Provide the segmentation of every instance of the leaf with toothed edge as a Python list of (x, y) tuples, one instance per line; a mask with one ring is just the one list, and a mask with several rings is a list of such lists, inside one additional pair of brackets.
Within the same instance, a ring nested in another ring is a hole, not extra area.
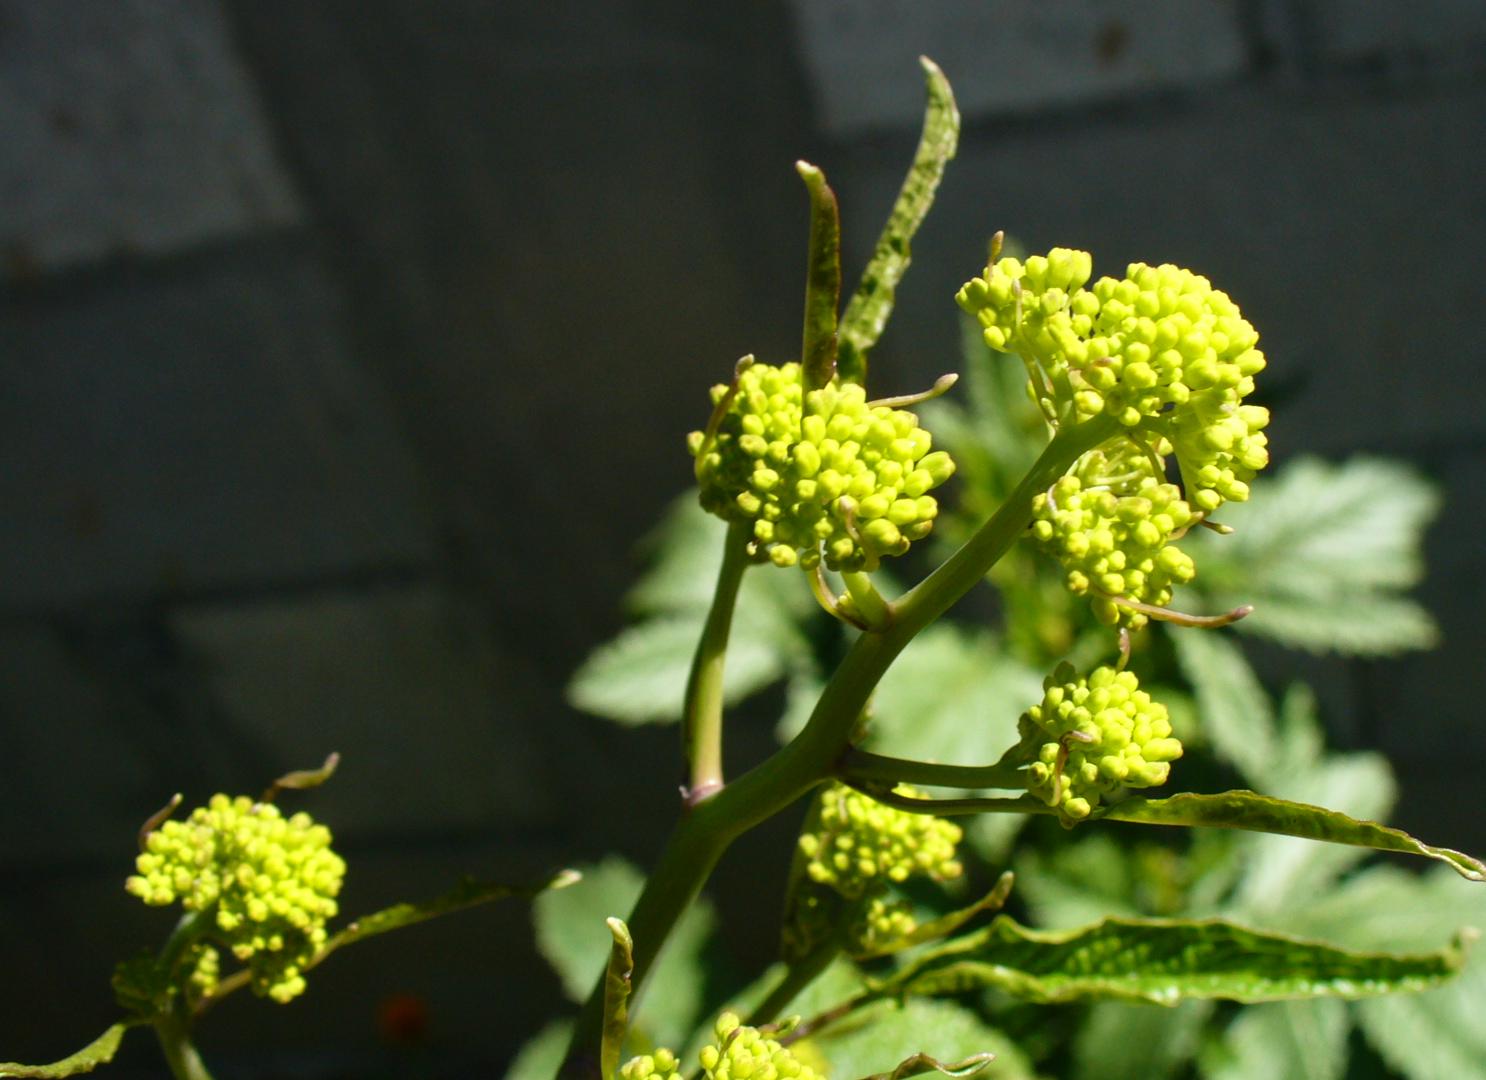
[(946, 165), (956, 152), (960, 119), (950, 85), (941, 70), (928, 57), (921, 57), (928, 95), (922, 133), (915, 157), (871, 258), (841, 320), (838, 366), (842, 381), (864, 383), (866, 376), (866, 355), (879, 338), (893, 308), (896, 288), (910, 264), (910, 242), (930, 209)]

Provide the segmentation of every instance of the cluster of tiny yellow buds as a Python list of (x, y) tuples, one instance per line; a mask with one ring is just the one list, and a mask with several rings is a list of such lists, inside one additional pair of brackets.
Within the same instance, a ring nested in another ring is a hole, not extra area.
[(1065, 662), (1044, 681), (1044, 699), (1020, 717), (1020, 754), (1028, 763), (1026, 777), (1029, 793), (1057, 810), (1067, 824), (1086, 818), (1104, 795), (1122, 787), (1152, 787), (1166, 782), (1170, 762), (1182, 756), (1181, 743), (1172, 736), (1167, 710), (1139, 688), (1135, 674), (1102, 666), (1083, 679)]
[(1253, 376), (1266, 365), (1256, 332), (1225, 292), (1213, 289), (1208, 279), (1172, 265), (1130, 264), (1123, 279), (1104, 277), (1085, 290), (1090, 264), (1088, 254), (1055, 248), (1045, 259), (1003, 259), (961, 289), (956, 300), (983, 324), (985, 341), (997, 351), (1020, 353), (1034, 369), (1032, 391), (1051, 415), (1077, 420), (1105, 413), (1150, 439), (1166, 439), (1177, 456), (1188, 498), (1199, 511), (1211, 512), (1224, 501), (1248, 498), (1247, 481), (1267, 464), (1267, 409), (1241, 404), (1254, 388)]
[(814, 1070), (796, 1058), (792, 1052), (775, 1039), (750, 1026), (742, 1025), (737, 1015), (729, 1012), (719, 1018), (714, 1028), (716, 1043), (702, 1048), (700, 1062), (707, 1080), (823, 1080)]
[[(818, 826), (799, 837), (799, 848), (807, 860), (806, 873), (814, 883), (826, 885), (847, 899), (858, 899), (888, 882), (900, 883), (913, 876), (926, 876), (942, 882), (959, 876), (964, 871), (956, 856), (956, 846), (962, 835), (960, 827), (941, 818), (902, 811), (878, 802), (846, 786), (835, 783), (822, 794)], [(914, 789), (902, 784), (897, 790), (906, 795), (919, 794)]]
[(216, 948), (203, 943), (197, 943), (193, 947), (189, 956), (190, 973), (188, 981), (193, 993), (197, 996), (211, 993), (218, 984), (220, 977), (220, 954)]
[[(726, 520), (752, 525), (751, 555), (782, 566), (801, 565), (808, 569), (823, 561), (831, 570), (872, 570), (882, 557), (906, 553), (911, 542), (928, 535), (939, 510), (936, 500), (927, 493), (953, 475), (954, 463), (947, 453), (931, 451), (932, 438), (912, 412), (869, 403), (860, 385), (835, 382), (805, 394), (799, 363), (777, 366), (754, 364), (739, 375), (736, 393), (712, 433), (692, 432), (687, 443), (694, 458), (703, 508)], [(731, 391), (724, 385), (712, 390), (714, 405), (719, 405)]]
[(327, 941), (326, 921), (334, 916), (346, 864), (330, 849), (331, 833), (302, 812), (285, 819), (274, 805), (218, 794), (184, 821), (167, 821), (149, 835), (126, 889), (150, 905), (165, 905), (179, 901), (188, 912), (214, 911), (211, 934), (249, 967), (255, 992), (284, 1003), (304, 990), (303, 967)]
[(1191, 558), (1171, 542), (1197, 520), (1175, 485), (1160, 481), (1144, 458), (1117, 454), (1115, 468), (1123, 471), (1113, 476), (1105, 472), (1112, 462), (1097, 450), (1083, 459), (1078, 467), (1055, 483), (1050, 491), (1034, 497), (1031, 534), (1039, 546), (1062, 564), (1070, 592), (1091, 596), (1094, 612), (1102, 623), (1139, 629), (1147, 623), (1147, 615), (1115, 601), (1115, 597), (1160, 606), (1170, 603), (1173, 587), (1190, 582), (1197, 572)]
[(678, 1080), (681, 1075), (680, 1063), (674, 1052), (661, 1047), (652, 1055), (643, 1055), (633, 1058), (621, 1067), (620, 1074), (622, 1080)]

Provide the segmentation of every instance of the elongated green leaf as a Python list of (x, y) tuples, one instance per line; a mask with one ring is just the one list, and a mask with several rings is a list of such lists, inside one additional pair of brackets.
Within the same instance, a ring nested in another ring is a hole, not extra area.
[(1261, 487), (1252, 502), (1224, 507), (1223, 520), (1237, 529), (1232, 536), (1193, 535), (1190, 552), (1202, 570), (1194, 586), (1214, 609), (1252, 602), (1256, 610), (1237, 629), (1310, 650), (1373, 655), (1429, 646), (1438, 634), (1431, 619), (1417, 604), (1399, 594), (1423, 577), (1422, 532), (1438, 510), (1439, 496), (1433, 486), (1407, 467), (1381, 459), (1357, 458), (1338, 466), (1313, 459), (1299, 459)]
[(605, 919), (613, 940), (604, 980), (603, 1003), (603, 1028), (600, 1059), (603, 1077), (616, 1076), (629, 1024), (629, 1002), (631, 991), (631, 978), (634, 966), (632, 938), (625, 923), (615, 916)]
[(971, 1076), (983, 1070), (995, 1056), (986, 1051), (953, 1063), (945, 1063), (925, 1053), (918, 1052), (900, 1062), (892, 1071), (869, 1075), (863, 1080), (904, 1080), (931, 1072), (937, 1072), (943, 1075), (956, 1078)]
[(1346, 1005), (1342, 1001), (1319, 999), (1265, 1004), (1244, 1009), (1226, 1033), (1222, 1050), (1204, 1055), (1201, 1068), (1205, 1080), (1339, 1080), (1345, 1074), (1348, 1057), (1349, 1020)]
[(400, 903), (356, 919), (332, 936), (311, 962), (311, 966), (317, 965), (338, 949), (378, 935), (426, 921), (450, 913), (513, 896), (532, 897), (545, 892), (564, 889), (578, 882), (581, 876), (576, 870), (564, 870), (543, 882), (527, 886), (490, 883), (467, 879), (451, 890), (434, 899), (417, 903)]
[[(574, 675), (567, 688), (568, 700), (578, 709), (627, 725), (677, 722), (680, 718), (687, 678), (704, 620), (703, 612), (652, 619), (629, 628), (593, 652)], [(788, 649), (798, 636), (782, 621), (739, 606), (731, 632), (724, 679), (724, 700), (731, 705), (783, 677), (788, 671)]]
[(921, 138), (913, 162), (865, 272), (842, 317), (839, 366), (843, 381), (863, 383), (866, 375), (866, 355), (880, 337), (894, 304), (896, 288), (910, 264), (910, 242), (930, 209), (947, 163), (956, 155), (960, 119), (950, 85), (940, 69), (926, 57), (919, 58), (926, 76), (927, 102)]
[(1071, 931), (1035, 931), (1001, 915), (987, 928), (932, 952), (873, 987), (875, 993), (940, 995), (995, 988), (1042, 1004), (1105, 998), (1168, 1005), (1190, 998), (1258, 1002), (1326, 996), (1350, 997), (1423, 989), (1438, 985), (1461, 969), (1465, 956), (1459, 943), (1438, 951), (1414, 955), (1354, 952), (1334, 946), (1245, 928), (1220, 920), (1111, 919)]
[[(612, 946), (612, 935), (604, 929), (606, 917), (629, 914), (645, 882), (641, 872), (622, 858), (612, 856), (591, 867), (583, 867), (583, 881), (571, 888), (544, 894), (533, 905), (537, 946), (558, 974), (571, 1001), (584, 1001), (603, 969)], [(691, 1031), (706, 998), (703, 953), (717, 922), (711, 905), (702, 901), (692, 905), (679, 922), (649, 979), (653, 988), (636, 1008), (632, 1024), (655, 1043), (674, 1047), (683, 1042)]]
[(1321, 807), (1260, 795), (1251, 791), (1237, 790), (1218, 794), (1183, 794), (1164, 799), (1133, 799), (1094, 811), (1101, 819), (1159, 825), (1225, 828), (1276, 834), (1422, 856), (1441, 861), (1471, 881), (1486, 881), (1486, 864), (1473, 857), (1453, 850), (1427, 845), (1400, 830), (1369, 821), (1363, 821)]
[(61, 1078), (91, 1072), (98, 1066), (110, 1062), (115, 1055), (125, 1032), (140, 1021), (127, 1021), (114, 1024), (90, 1044), (64, 1059), (47, 1065), (32, 1066), (16, 1063), (0, 1063), (0, 1077)]
[(805, 305), (805, 318), (801, 360), (806, 391), (826, 385), (836, 375), (837, 353), (837, 324), (841, 287), (839, 214), (835, 195), (820, 169), (802, 160), (795, 166), (805, 183), (811, 200), (811, 221)]
[(1275, 718), (1270, 701), (1236, 642), (1218, 633), (1178, 630), (1170, 634), (1180, 666), (1196, 692), (1200, 731), (1211, 743), (1218, 756), (1234, 765), (1248, 782), (1264, 787), (1274, 778), (1277, 755)]
[(1186, 1000), (1171, 1009), (1143, 1003), (1095, 1002), (1073, 1043), (1075, 1069), (1072, 1075), (1099, 1080), (1164, 1080), (1175, 1075), (1194, 1055), (1202, 1030), (1215, 1010), (1213, 1001)]

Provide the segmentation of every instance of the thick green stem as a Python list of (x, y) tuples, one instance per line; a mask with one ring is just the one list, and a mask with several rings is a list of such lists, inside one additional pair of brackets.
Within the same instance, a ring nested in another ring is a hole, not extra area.
[(848, 592), (863, 620), (872, 631), (879, 632), (887, 627), (892, 620), (893, 615), (891, 606), (877, 590), (868, 574), (858, 571), (844, 571), (841, 576)]
[(746, 1023), (751, 1026), (757, 1026), (774, 1021), (792, 1001), (822, 973), (842, 951), (839, 938), (833, 935), (808, 954), (795, 963), (789, 965), (780, 981), (757, 1008), (751, 1013)]
[(153, 1026), (172, 1075), (177, 1080), (213, 1080), (190, 1039), (186, 1021), (173, 1013), (157, 1016), (153, 1021)]
[(1021, 762), (1005, 761), (983, 766), (956, 765), (916, 761), (879, 755), (852, 747), (841, 760), (837, 772), (844, 780), (882, 784), (890, 787), (899, 783), (920, 784), (939, 787), (1021, 789), (1026, 786)]
[[(696, 897), (724, 850), (737, 836), (779, 812), (832, 775), (865, 704), (887, 668), (919, 631), (943, 614), (985, 575), (1031, 523), (1031, 501), (1066, 471), (1079, 456), (1110, 437), (1116, 431), (1115, 421), (1100, 417), (1078, 425), (1067, 425), (1057, 434), (1002, 506), (954, 555), (894, 605), (894, 619), (884, 631), (860, 634), (828, 683), (804, 729), (788, 745), (708, 799), (691, 807), (673, 832), (628, 922), (635, 944), (633, 983), (637, 993), (678, 918)], [(602, 982), (579, 1016), (562, 1075), (590, 1078), (598, 1073), (597, 1058), (602, 1020)]]
[(747, 524), (735, 523), (730, 526), (725, 539), (723, 557), (711, 605), (693, 661), (685, 694), (682, 727), (683, 748), (689, 771), (688, 800), (699, 801), (715, 793), (723, 784), (722, 733), (725, 659), (733, 613), (742, 576), (748, 565), (746, 547), (750, 534)]

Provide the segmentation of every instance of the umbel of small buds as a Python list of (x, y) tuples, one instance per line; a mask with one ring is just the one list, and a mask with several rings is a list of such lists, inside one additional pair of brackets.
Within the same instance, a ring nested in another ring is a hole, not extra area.
[[(736, 1013), (724, 1012), (714, 1026), (715, 1042), (703, 1048), (698, 1057), (706, 1080), (823, 1080), (818, 1073), (799, 1060), (778, 1041), (756, 1028), (743, 1025)], [(621, 1080), (677, 1080), (682, 1074), (676, 1054), (662, 1048), (653, 1054), (633, 1058), (621, 1068)]]
[[(840, 905), (826, 904), (820, 890), (825, 889), (854, 904), (851, 926), (847, 926), (847, 952), (867, 952), (912, 933), (917, 925), (908, 904), (888, 897), (889, 887), (919, 876), (943, 882), (960, 876), (964, 870), (955, 853), (963, 831), (952, 822), (929, 815), (912, 814), (884, 805), (840, 783), (823, 788), (816, 817), (798, 841), (804, 877), (817, 888), (798, 887), (785, 930), (787, 954), (801, 956), (833, 929), (831, 912)], [(922, 794), (905, 784), (896, 790), (907, 795)]]
[(929, 492), (951, 476), (955, 466), (947, 453), (931, 450), (932, 438), (910, 411), (869, 403), (861, 386), (836, 380), (806, 394), (799, 363), (779, 365), (752, 364), (741, 369), (735, 387), (717, 385), (711, 392), (717, 414), (707, 431), (693, 432), (688, 439), (704, 509), (726, 520), (751, 525), (750, 555), (783, 566), (799, 565), (811, 570), (822, 561), (832, 570), (874, 570), (883, 556), (900, 555), (930, 532), (939, 507)]
[(1169, 604), (1174, 586), (1192, 581), (1197, 569), (1192, 559), (1172, 543), (1198, 520), (1178, 488), (1156, 475), (1149, 457), (1127, 443), (1089, 452), (1047, 492), (1034, 497), (1031, 535), (1040, 548), (1062, 563), (1070, 592), (1091, 597), (1095, 617), (1107, 624), (1139, 629), (1148, 621), (1145, 613), (1116, 601), (1116, 597), (1159, 606)]
[(1182, 755), (1182, 744), (1172, 736), (1166, 708), (1140, 689), (1134, 673), (1101, 666), (1084, 679), (1065, 661), (1044, 681), (1044, 700), (1028, 709), (1019, 720), (1020, 743), (1008, 757), (1027, 762), (1025, 776), (1029, 793), (1056, 810), (1068, 826), (1088, 817), (1104, 795), (1123, 787), (1145, 788), (1165, 783), (1171, 762)]
[[(187, 912), (213, 912), (202, 937), (221, 943), (248, 967), (255, 993), (285, 1003), (305, 989), (302, 970), (327, 940), (326, 922), (335, 915), (346, 864), (330, 847), (331, 833), (302, 812), (285, 819), (274, 804), (218, 794), (183, 821), (167, 821), (149, 834), (126, 888), (149, 905), (163, 906), (179, 901)], [(204, 943), (192, 973), (192, 982), (215, 981), (217, 951)]]
[(1242, 404), (1254, 389), (1253, 376), (1266, 365), (1256, 331), (1225, 292), (1213, 289), (1208, 279), (1172, 265), (1130, 264), (1123, 279), (1104, 277), (1085, 289), (1093, 264), (1087, 252), (1056, 247), (1045, 256), (1001, 259), (958, 291), (957, 302), (981, 322), (986, 343), (995, 350), (1019, 355), (1028, 367), (1031, 393), (1055, 425), (1107, 413), (1157, 456), (1175, 452), (1187, 498), (1196, 509), (1209, 514), (1227, 500), (1242, 501), (1248, 497), (1248, 482), (1269, 460), (1263, 429), (1270, 419), (1265, 408)]

